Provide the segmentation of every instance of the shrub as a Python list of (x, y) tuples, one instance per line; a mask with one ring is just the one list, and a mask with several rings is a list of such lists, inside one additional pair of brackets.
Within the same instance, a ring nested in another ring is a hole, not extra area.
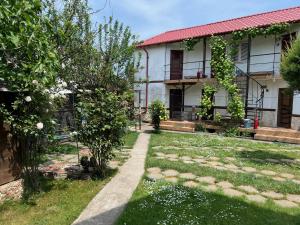
[(164, 105), (160, 100), (156, 100), (151, 104), (149, 109), (150, 111), (153, 126), (156, 132), (160, 130), (160, 124), (161, 120), (166, 120), (167, 118), (167, 111)]
[(300, 75), (299, 77), (300, 71), (300, 38), (299, 38), (295, 41), (294, 41), (292, 45), (284, 55), (281, 64), (281, 73), (283, 77), (283, 79), (287, 81), (291, 89), (298, 90), (300, 89)]

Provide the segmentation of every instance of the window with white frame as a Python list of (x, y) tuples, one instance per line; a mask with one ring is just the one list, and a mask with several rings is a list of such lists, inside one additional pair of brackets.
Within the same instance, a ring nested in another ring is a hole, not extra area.
[(232, 56), (232, 60), (235, 62), (245, 62), (247, 60), (248, 56), (248, 42), (243, 42), (239, 44), (238, 44), (232, 48), (235, 48), (234, 53), (236, 53)]

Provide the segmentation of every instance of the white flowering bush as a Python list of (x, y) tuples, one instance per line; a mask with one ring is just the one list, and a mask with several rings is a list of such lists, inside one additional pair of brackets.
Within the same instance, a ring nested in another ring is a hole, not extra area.
[(53, 113), (56, 109), (58, 96), (52, 96), (51, 91), (56, 85), (56, 71), (58, 67), (57, 54), (54, 47), (51, 43), (51, 37), (47, 30), (50, 25), (48, 21), (42, 14), (42, 4), (40, 0), (24, 0), (16, 1), (2, 0), (0, 7), (0, 27), (1, 31), (0, 40), (1, 47), (0, 56), (0, 81), (5, 90), (10, 92), (13, 98), (13, 102), (0, 103), (0, 120), (9, 125), (13, 138), (14, 147), (20, 151), (21, 155), (21, 163), (25, 187), (29, 187), (28, 192), (39, 190), (38, 171), (39, 158), (47, 142), (52, 139), (53, 135), (54, 124)]

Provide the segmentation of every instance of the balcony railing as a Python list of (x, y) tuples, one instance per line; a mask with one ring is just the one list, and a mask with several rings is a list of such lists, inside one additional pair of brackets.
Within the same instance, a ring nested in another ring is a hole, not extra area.
[[(259, 75), (279, 75), (280, 71), (281, 54), (279, 51), (274, 53), (254, 54), (250, 56), (250, 62), (249, 66), (251, 71), (249, 72), (250, 76)], [(181, 63), (182, 71), (182, 80), (187, 79), (193, 79), (214, 78), (213, 74), (211, 70), (211, 60), (205, 60), (205, 68), (204, 65), (204, 60), (199, 60), (197, 61), (189, 61)], [(171, 79), (170, 74), (171, 76), (171, 64), (165, 64), (164, 67), (164, 80), (179, 80), (177, 79)], [(247, 72), (247, 60), (235, 62), (235, 65), (239, 67), (243, 71)]]

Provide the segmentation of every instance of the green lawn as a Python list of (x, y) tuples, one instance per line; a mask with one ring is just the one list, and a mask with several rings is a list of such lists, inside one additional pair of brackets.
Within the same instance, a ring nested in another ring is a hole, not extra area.
[(105, 184), (110, 180), (111, 176), (103, 180), (94, 181), (90, 180), (80, 181), (72, 181), (68, 180), (50, 181), (46, 182), (43, 192), (34, 198), (34, 201), (30, 204), (17, 201), (6, 202), (0, 206), (0, 224), (11, 225), (65, 225), (70, 224), (77, 218), (80, 213)]
[[(108, 177), (102, 180), (85, 180), (81, 181), (65, 180), (44, 180), (43, 185), (43, 190), (40, 194), (33, 197), (33, 201), (30, 203), (26, 203), (19, 201), (7, 201), (0, 205), (0, 224), (7, 225), (67, 225), (72, 223), (91, 200), (103, 187), (111, 178), (116, 172), (111, 172)], [(70, 145), (62, 145), (48, 150), (49, 154), (54, 153), (73, 154), (78, 150)], [(129, 132), (124, 139), (126, 148), (132, 148), (138, 136), (138, 132)], [(121, 159), (124, 161), (127, 159), (123, 158)]]
[[(300, 225), (300, 204), (293, 197), (293, 201), (287, 201), (289, 196), (300, 198), (300, 147), (286, 144), (258, 142), (234, 138), (227, 138), (214, 135), (200, 134), (201, 135), (185, 134), (163, 133), (152, 135), (146, 164), (146, 168), (160, 169), (162, 178), (156, 180), (150, 176), (148, 171), (139, 185), (125, 211), (116, 223), (120, 225), (150, 225), (154, 224), (181, 225), (203, 224), (210, 225)], [(171, 169), (182, 173), (170, 179), (175, 179), (175, 183), (168, 182), (163, 172)], [(215, 184), (207, 184), (197, 179), (210, 176), (215, 179)], [(265, 200), (261, 203), (249, 200), (250, 196), (260, 196)], [(251, 186), (257, 193), (248, 193), (240, 188), (243, 186)], [(233, 186), (228, 189), (220, 188), (221, 181), (229, 182)], [(241, 196), (233, 196), (227, 193), (227, 189), (241, 194)], [(281, 196), (266, 196), (265, 192), (269, 193), (272, 191)], [(185, 178), (180, 175), (184, 173), (195, 176), (190, 178)], [(286, 203), (293, 204), (290, 207), (279, 205)], [(243, 171), (250, 168), (256, 172)], [(193, 183), (193, 187), (187, 187), (189, 183)], [(217, 186), (216, 190), (210, 189)], [(171, 161), (172, 157), (177, 159)], [(272, 175), (268, 174), (271, 170)]]

